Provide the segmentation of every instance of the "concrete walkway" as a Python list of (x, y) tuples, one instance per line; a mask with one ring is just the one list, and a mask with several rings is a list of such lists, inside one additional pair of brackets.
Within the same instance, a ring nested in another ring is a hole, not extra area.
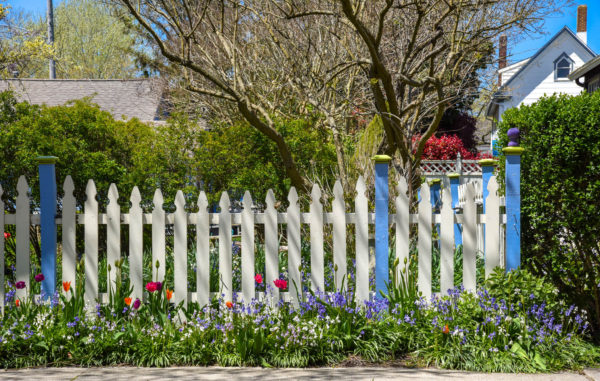
[(293, 369), (237, 368), (207, 367), (138, 368), (131, 367), (109, 367), (105, 368), (42, 368), (0, 371), (0, 380), (83, 380), (87, 381), (122, 380), (126, 381), (139, 380), (163, 380), (167, 379), (188, 380), (225, 380), (229, 381), (244, 380), (282, 380), (286, 381), (295, 380), (334, 380), (338, 381), (353, 380), (450, 380), (454, 381), (463, 380), (504, 380), (511, 381), (515, 380), (564, 381), (600, 381), (600, 369), (590, 369), (581, 374), (568, 372), (551, 374), (499, 374), (479, 373), (430, 369), (390, 368), (327, 368)]

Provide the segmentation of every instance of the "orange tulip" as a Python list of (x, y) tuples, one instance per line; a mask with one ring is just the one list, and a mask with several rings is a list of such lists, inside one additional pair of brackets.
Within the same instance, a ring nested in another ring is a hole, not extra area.
[(69, 292), (71, 285), (71, 281), (67, 281), (69, 282), (64, 282), (62, 283), (64, 291), (67, 292)]
[(20, 305), (20, 300), (18, 299), (15, 300), (15, 304), (18, 308)]
[(172, 298), (173, 294), (173, 290), (166, 289), (166, 296), (167, 300), (170, 300)]
[(448, 334), (449, 332), (449, 328), (447, 324), (446, 324), (442, 330), (442, 331), (444, 334)]
[(125, 297), (127, 298), (124, 298), (125, 303), (128, 307), (131, 304), (132, 300), (132, 298), (130, 297)]
[(231, 309), (233, 307), (233, 303), (231, 301), (227, 301), (226, 304), (227, 308)]

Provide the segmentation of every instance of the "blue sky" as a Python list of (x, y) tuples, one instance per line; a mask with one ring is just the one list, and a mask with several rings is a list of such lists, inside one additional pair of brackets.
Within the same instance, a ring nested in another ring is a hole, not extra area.
[[(563, 9), (563, 14), (554, 16), (547, 19), (543, 31), (535, 35), (526, 37), (515, 45), (515, 41), (509, 41), (509, 50), (510, 62), (514, 62), (531, 56), (547, 41), (564, 26), (567, 25), (571, 30), (576, 31), (576, 13), (577, 5)], [(579, 2), (577, 4), (587, 4), (588, 8), (588, 44), (593, 51), (600, 55), (600, 0), (588, 0)], [(14, 8), (19, 8), (42, 15), (46, 13), (46, 6), (47, 0), (7, 0), (6, 3)], [(55, 7), (61, 0), (54, 0)]]

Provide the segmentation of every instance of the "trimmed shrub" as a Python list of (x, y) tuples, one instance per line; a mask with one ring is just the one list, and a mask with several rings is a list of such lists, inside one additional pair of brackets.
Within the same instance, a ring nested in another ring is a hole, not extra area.
[(522, 201), (522, 248), (524, 265), (539, 274), (543, 274), (550, 278), (564, 296), (577, 305), (588, 310), (596, 337), (600, 334), (600, 256), (600, 92), (591, 95), (586, 93), (573, 97), (565, 95), (546, 97), (531, 105), (509, 110), (505, 113), (499, 126), (501, 146), (506, 146), (508, 142), (506, 135), (508, 128), (518, 127), (521, 132), (521, 145), (525, 150), (522, 159), (521, 192)]

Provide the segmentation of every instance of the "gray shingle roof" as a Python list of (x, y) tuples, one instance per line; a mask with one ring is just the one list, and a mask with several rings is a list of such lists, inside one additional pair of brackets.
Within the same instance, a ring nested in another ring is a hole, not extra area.
[(163, 119), (159, 109), (162, 98), (162, 87), (159, 81), (150, 79), (116, 80), (95, 80), (83, 79), (79, 80), (47, 79), (8, 79), (0, 81), (0, 92), (9, 89), (15, 92), (19, 100), (26, 101), (32, 104), (44, 104), (48, 106), (62, 105), (69, 101), (91, 96), (91, 101), (99, 105), (101, 109), (110, 112), (117, 119), (126, 119), (137, 118), (142, 121), (153, 121)]

